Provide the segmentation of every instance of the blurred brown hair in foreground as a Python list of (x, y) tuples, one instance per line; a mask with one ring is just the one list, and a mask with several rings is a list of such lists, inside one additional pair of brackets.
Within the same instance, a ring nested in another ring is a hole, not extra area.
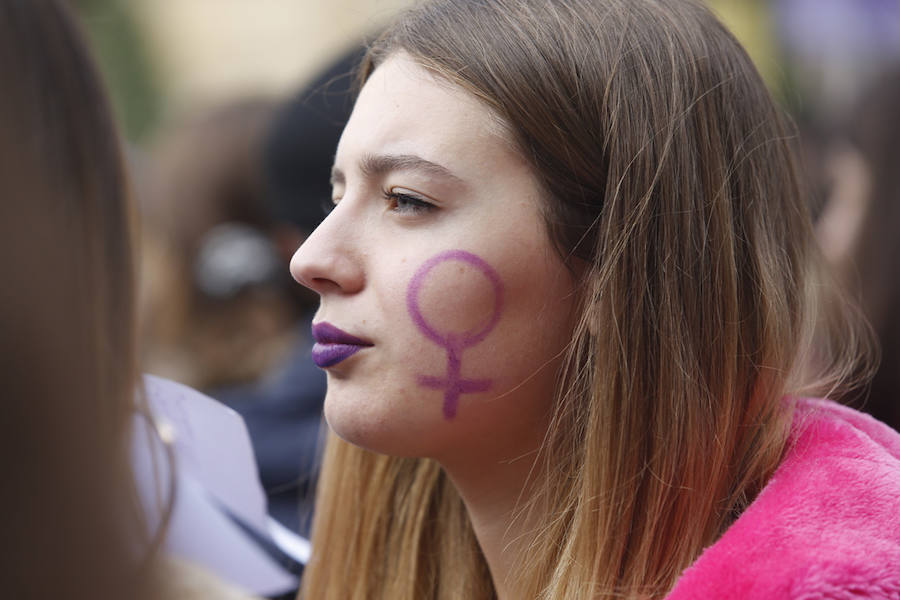
[(129, 439), (135, 383), (132, 221), (117, 134), (94, 66), (70, 14), (62, 3), (48, 0), (2, 0), (0, 8), (0, 178), (4, 195), (0, 204), (0, 270), (0, 370), (5, 398), (0, 435), (2, 462), (3, 598), (140, 598), (138, 577), (147, 547), (138, 525), (137, 505), (129, 475)]

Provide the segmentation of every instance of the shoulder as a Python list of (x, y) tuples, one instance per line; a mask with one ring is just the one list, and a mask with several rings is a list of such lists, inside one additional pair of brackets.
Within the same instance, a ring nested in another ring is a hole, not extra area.
[(701, 598), (736, 599), (777, 599), (832, 600), (871, 598), (900, 600), (900, 434), (864, 414), (825, 400), (797, 399), (792, 433), (784, 459), (761, 494), (716, 543), (709, 547), (683, 575), (668, 598), (674, 600)]

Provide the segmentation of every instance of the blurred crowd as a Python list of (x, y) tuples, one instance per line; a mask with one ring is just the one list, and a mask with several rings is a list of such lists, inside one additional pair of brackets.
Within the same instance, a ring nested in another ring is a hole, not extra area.
[(145, 370), (186, 384), (207, 393), (239, 412), (247, 424), (259, 463), (261, 480), (268, 492), (270, 513), (290, 529), (308, 533), (325, 377), (310, 361), (310, 324), (318, 298), (294, 282), (287, 269), (292, 254), (323, 217), (330, 200), (330, 171), (334, 149), (352, 106), (352, 70), (361, 53), (356, 48), (320, 74), (293, 98), (280, 103), (256, 99), (242, 99), (183, 118), (162, 129), (136, 162), (137, 196), (143, 217), (140, 332)]
[[(309, 325), (317, 304), (315, 296), (295, 283), (287, 271), (291, 255), (324, 215), (330, 200), (329, 174), (335, 147), (353, 103), (353, 70), (364, 40), (348, 39), (346, 54), (323, 61), (316, 76), (301, 83), (291, 97), (239, 96), (167, 116), (127, 150), (127, 168), (138, 210), (138, 370), (186, 383), (236, 410), (246, 421), (271, 515), (291, 530), (307, 536), (313, 507), (325, 375), (311, 363)], [(896, 258), (900, 252), (900, 3), (895, 0), (770, 0), (766, 2), (709, 0), (738, 33), (747, 32), (746, 44), (777, 94), (794, 117), (805, 154), (811, 205), (822, 247), (849, 293), (856, 297), (881, 341), (882, 362), (867, 395), (846, 400), (900, 429), (900, 273)], [(49, 285), (33, 293), (54, 294)]]

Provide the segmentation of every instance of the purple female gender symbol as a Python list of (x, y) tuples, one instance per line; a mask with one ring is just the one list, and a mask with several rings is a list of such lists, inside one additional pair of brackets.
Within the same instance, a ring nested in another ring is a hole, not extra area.
[[(407, 308), (414, 322), (424, 335), (446, 350), (448, 359), (446, 378), (420, 375), (418, 379), (419, 384), (430, 389), (444, 390), (444, 399), (443, 412), (446, 419), (453, 419), (456, 414), (460, 394), (485, 391), (490, 388), (491, 381), (486, 379), (481, 380), (461, 379), (461, 355), (463, 350), (482, 341), (495, 326), (500, 318), (503, 296), (503, 288), (499, 275), (489, 264), (475, 254), (461, 250), (450, 250), (435, 255), (420, 266), (412, 278), (407, 291)], [(429, 324), (420, 310), (419, 301), (419, 294), (426, 278), (435, 266), (448, 261), (459, 261), (472, 266), (482, 272), (492, 285), (494, 293), (494, 311), (486, 325), (479, 330), (458, 333), (454, 332), (442, 333)]]

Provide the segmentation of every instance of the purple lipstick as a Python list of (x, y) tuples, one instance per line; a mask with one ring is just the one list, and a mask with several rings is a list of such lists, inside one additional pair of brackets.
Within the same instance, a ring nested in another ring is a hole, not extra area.
[(312, 357), (315, 364), (321, 368), (326, 368), (337, 364), (348, 358), (363, 348), (370, 347), (374, 344), (349, 334), (325, 321), (312, 325), (312, 335), (316, 342), (312, 349)]

